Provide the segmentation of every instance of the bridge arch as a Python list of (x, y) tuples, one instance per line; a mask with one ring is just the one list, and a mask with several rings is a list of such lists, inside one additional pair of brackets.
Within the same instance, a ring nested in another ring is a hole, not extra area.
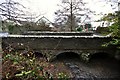
[(44, 57), (43, 53), (40, 51), (33, 51), (33, 55), (34, 54), (36, 58)]
[(98, 52), (94, 53), (90, 55), (90, 59), (88, 60), (92, 61), (90, 60), (102, 59), (106, 59), (111, 57), (111, 54), (107, 52)]
[(61, 51), (63, 52), (59, 52), (58, 55), (57, 53), (55, 58), (58, 59), (62, 58), (63, 59), (69, 59), (78, 58), (76, 59), (80, 58), (80, 54), (78, 52), (72, 51)]

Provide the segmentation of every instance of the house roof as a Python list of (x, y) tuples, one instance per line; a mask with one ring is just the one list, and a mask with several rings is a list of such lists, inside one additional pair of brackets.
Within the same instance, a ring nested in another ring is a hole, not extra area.
[(36, 23), (38, 23), (42, 20), (45, 20), (49, 25), (50, 23), (50, 27), (53, 26), (51, 27), (56, 27), (58, 25), (52, 22), (47, 18), (44, 16), (43, 16), (37, 20)]
[(37, 20), (36, 23), (39, 23), (39, 21), (44, 20), (48, 23), (51, 24), (53, 24), (49, 19), (44, 16), (43, 16)]

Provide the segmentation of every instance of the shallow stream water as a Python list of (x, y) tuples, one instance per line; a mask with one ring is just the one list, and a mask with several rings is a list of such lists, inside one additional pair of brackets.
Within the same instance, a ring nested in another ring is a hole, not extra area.
[(59, 62), (63, 62), (66, 67), (67, 65), (67, 69), (71, 71), (73, 79), (74, 78), (92, 78), (90, 79), (94, 80), (98, 78), (103, 79), (101, 78), (109, 79), (107, 80), (111, 79), (115, 79), (117, 80), (119, 78), (120, 80), (120, 62), (116, 60), (113, 58), (107, 57), (109, 56), (101, 55), (95, 56), (91, 58), (90, 62), (84, 63), (86, 62), (81, 61), (79, 57), (77, 56), (79, 55), (69, 54), (71, 55), (61, 54), (63, 55), (59, 55), (54, 62), (59, 63)]

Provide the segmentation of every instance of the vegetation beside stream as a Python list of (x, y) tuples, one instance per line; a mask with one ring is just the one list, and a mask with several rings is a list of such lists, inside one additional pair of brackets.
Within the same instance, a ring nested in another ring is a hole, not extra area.
[(64, 79), (62, 78), (67, 79), (69, 77), (70, 73), (63, 64), (63, 63), (54, 64), (47, 62), (47, 61), (44, 57), (38, 56), (40, 57), (35, 56), (34, 52), (32, 51), (27, 51), (26, 53), (24, 52), (19, 52), (12, 50), (8, 49), (10, 50), (4, 50), (2, 61), (2, 80), (7, 80), (5, 79), (10, 80), (35, 80), (46, 79), (44, 78), (52, 80), (53, 78)]

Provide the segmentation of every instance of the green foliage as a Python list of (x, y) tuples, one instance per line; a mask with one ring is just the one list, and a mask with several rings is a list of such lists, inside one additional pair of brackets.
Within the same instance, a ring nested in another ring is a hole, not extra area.
[(116, 37), (120, 37), (120, 31), (118, 22), (113, 24), (109, 27), (110, 32), (111, 32), (114, 34), (111, 36)]
[(90, 57), (90, 53), (88, 52), (82, 52), (81, 56), (80, 56), (83, 61), (88, 62), (89, 62)]
[[(9, 71), (5, 74), (3, 76), (4, 79), (10, 79), (14, 77), (24, 80), (28, 80), (32, 78), (33, 79), (38, 79), (40, 76), (38, 70), (39, 72), (39, 66), (40, 66), (36, 61), (34, 57), (30, 59), (26, 57), (21, 55), (21, 54), (16, 52), (15, 54), (11, 53), (7, 54), (4, 56), (3, 57), (3, 65), (5, 66), (9, 64), (6, 64), (6, 62), (10, 61), (8, 62), (12, 64), (11, 66), (10, 64), (7, 69), (9, 69), (9, 67), (14, 67), (15, 71), (14, 69), (13, 73), (10, 72), (13, 70), (7, 70)], [(21, 73), (18, 73), (19, 72)]]
[(113, 46), (117, 49), (120, 49), (120, 39), (113, 38), (111, 41), (102, 45), (104, 47)]
[(106, 14), (108, 15), (102, 16), (104, 17), (100, 20), (102, 21), (115, 22), (110, 26), (109, 27), (109, 31), (113, 33), (113, 36), (118, 37), (120, 36), (120, 26), (119, 19), (120, 11), (115, 11), (117, 12)]
[(8, 32), (11, 34), (20, 34), (26, 30), (27, 30), (24, 26), (16, 25), (8, 25)]
[[(47, 79), (48, 80), (52, 80), (53, 75), (49, 71), (51, 67), (53, 70), (54, 66), (50, 67), (52, 66), (50, 65), (44, 61), (42, 62), (40, 59), (36, 58), (34, 57), (36, 56), (21, 55), (24, 53), (20, 52), (14, 52), (7, 50), (8, 51), (4, 50), (6, 52), (2, 53), (4, 54), (3, 57), (2, 65), (3, 67), (2, 79), (5, 80), (29, 80), (33, 79), (31, 80), (43, 80)], [(63, 80), (64, 79), (66, 80), (67, 77), (65, 73), (60, 73), (59, 75), (55, 75), (55, 77)], [(33, 55), (33, 52), (31, 51), (28, 51), (28, 53), (25, 53), (30, 55), (32, 54)]]
[[(113, 38), (112, 41), (109, 42), (108, 45), (112, 45), (116, 47), (118, 49), (120, 49), (120, 28), (119, 21), (116, 22), (109, 27), (110, 31), (114, 34), (112, 34)], [(117, 13), (117, 15), (118, 15), (118, 14)]]
[(110, 31), (108, 27), (99, 27), (96, 29), (96, 33), (98, 33), (102, 35), (106, 35), (110, 33)]
[(12, 34), (14, 29), (14, 25), (9, 25), (8, 28), (9, 33)]
[(109, 25), (109, 30), (112, 34), (113, 39), (109, 42), (103, 45), (103, 46), (108, 47), (109, 46), (113, 46), (117, 49), (120, 49), (120, 22), (119, 21), (120, 17), (119, 14), (120, 16), (120, 11), (118, 11), (114, 13), (110, 13), (106, 16), (104, 16), (102, 20), (111, 22), (115, 22), (110, 26)]
[(80, 27), (76, 29), (78, 30), (76, 31), (80, 31), (80, 33), (83, 29)]
[(21, 73), (14, 75), (18, 77), (30, 74), (32, 71), (29, 71), (25, 72), (27, 71), (22, 71)]
[(51, 27), (49, 27), (49, 24), (42, 20), (41, 22), (37, 23), (30, 22), (32, 23), (26, 22), (22, 25), (19, 25), (15, 24), (17, 25), (9, 24), (7, 25), (8, 29), (8, 32), (11, 34), (20, 34), (25, 31), (32, 31), (30, 30), (39, 31), (51, 31)]
[(68, 80), (68, 76), (64, 73), (60, 72), (62, 73), (58, 73), (58, 80)]
[(108, 13), (107, 15), (103, 16), (104, 17), (100, 20), (102, 21), (115, 22), (119, 21), (118, 20), (118, 12), (114, 12), (116, 13)]

